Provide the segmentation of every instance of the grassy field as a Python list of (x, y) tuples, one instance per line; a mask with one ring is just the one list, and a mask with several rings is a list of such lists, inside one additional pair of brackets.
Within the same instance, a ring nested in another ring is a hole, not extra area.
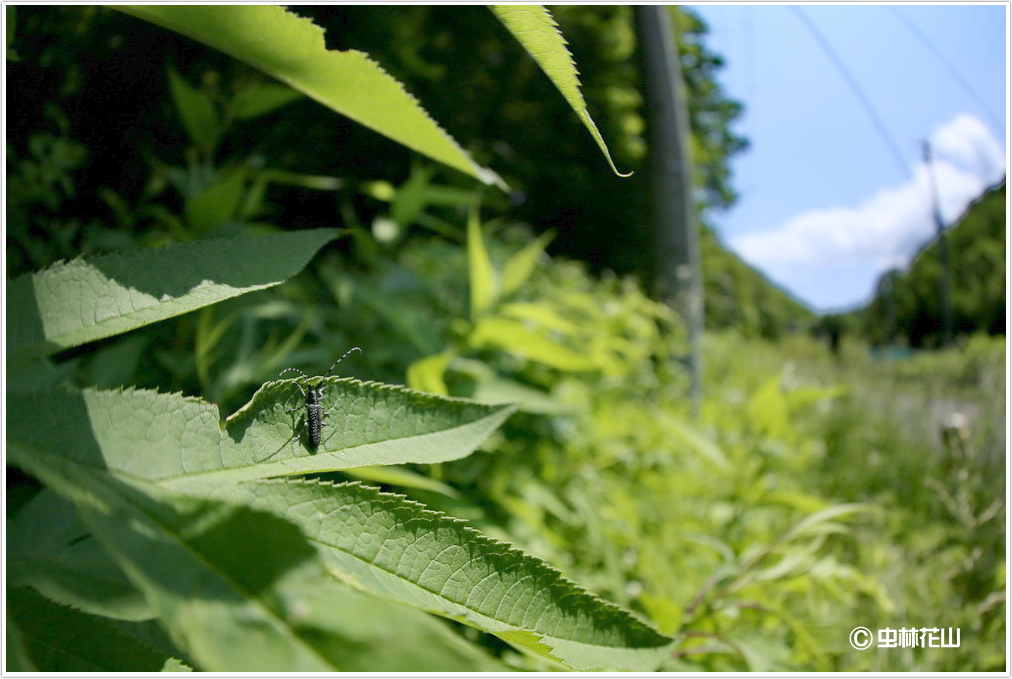
[(788, 338), (778, 346), (725, 335), (708, 338), (708, 398), (725, 403), (742, 389), (751, 389), (774, 374), (785, 393), (829, 388), (818, 407), (790, 420), (820, 450), (813, 463), (798, 472), (812, 493), (838, 502), (871, 504), (876, 510), (851, 526), (852, 541), (839, 545), (838, 558), (878, 583), (880, 597), (851, 608), (852, 622), (873, 629), (911, 627), (960, 627), (962, 635), (960, 649), (884, 649), (841, 652), (835, 670), (1004, 670), (1005, 510), (1004, 339), (976, 337), (951, 350), (921, 353), (902, 360), (876, 359), (868, 348), (854, 342), (846, 343), (837, 357), (824, 345), (805, 337)]

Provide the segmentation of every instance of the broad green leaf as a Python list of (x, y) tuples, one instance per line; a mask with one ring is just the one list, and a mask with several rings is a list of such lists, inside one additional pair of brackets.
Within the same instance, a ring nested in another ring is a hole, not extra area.
[(539, 259), (542, 255), (546, 246), (554, 237), (553, 232), (546, 232), (511, 257), (503, 266), (502, 277), (502, 294), (507, 295), (515, 291), (528, 280), (536, 268)]
[[(467, 456), (514, 411), (512, 404), (488, 405), (472, 401), (418, 393), (405, 388), (333, 377), (320, 380), (325, 424), (322, 443), (314, 454), (307, 449), (304, 430), (296, 440), (304, 414), (306, 402), (293, 379), (268, 383), (221, 427), (217, 407), (197, 399), (142, 390), (106, 391), (93, 390), (40, 392), (7, 401), (7, 443), (30, 455), (37, 451), (59, 451), (82, 464), (128, 477), (160, 482), (164, 486), (186, 488), (272, 476), (321, 472), (376, 465), (441, 462)], [(37, 426), (37, 415), (43, 408), (49, 415), (46, 428)]]
[(448, 351), (431, 356), (425, 357), (416, 361), (409, 366), (407, 373), (408, 386), (415, 390), (442, 395), (448, 395), (448, 390), (443, 377), (448, 364), (454, 358), (454, 352)]
[(177, 671), (183, 667), (177, 661), (121, 632), (111, 621), (54, 603), (25, 587), (7, 589), (6, 604), (8, 614), (20, 631), (22, 649), (38, 672), (156, 672), (168, 669)]
[(530, 328), (523, 323), (512, 319), (497, 317), (489, 317), (479, 321), (469, 337), (471, 344), (476, 347), (493, 346), (560, 370), (579, 372), (598, 370), (599, 364), (585, 353), (574, 350), (553, 341), (542, 332)]
[(248, 85), (239, 90), (229, 101), (227, 107), (228, 115), (237, 120), (243, 120), (256, 118), (271, 112), (303, 97), (302, 93), (287, 86), (272, 82), (265, 82)]
[(578, 337), (587, 334), (586, 328), (562, 315), (558, 310), (558, 306), (549, 302), (515, 302), (503, 306), (500, 310), (501, 315), (527, 322), (532, 325), (569, 337)]
[(323, 30), (308, 20), (280, 7), (264, 5), (242, 6), (218, 5), (120, 5), (115, 8), (205, 43), (257, 68), (330, 108), (414, 150), (489, 184), (502, 182), (494, 173), (477, 165), (457, 143), (436, 124), (414, 98), (394, 79), (364, 53), (356, 50), (336, 51), (326, 49)]
[(470, 303), (471, 320), (476, 320), (492, 306), (497, 295), (496, 286), (496, 275), (483, 239), (479, 215), (479, 207), (475, 204), (470, 211), (468, 221), (468, 232), (467, 247), (469, 271)]
[(299, 526), (319, 551), (333, 576), (366, 592), (442, 615), (492, 633), (512, 644), (579, 670), (615, 668), (639, 671), (652, 671), (667, 657), (674, 643), (629, 613), (579, 588), (546, 563), (474, 531), (459, 520), (427, 509), (415, 502), (355, 483), (341, 484), (301, 480), (276, 480), (217, 487), (220, 496), (283, 517)]
[(589, 113), (580, 88), (579, 75), (572, 57), (554, 19), (545, 7), (537, 5), (498, 5), (490, 7), (492, 11), (534, 59), (545, 73), (549, 77), (591, 134), (614, 172), (619, 176), (626, 177), (632, 174), (619, 172), (597, 127)]
[(188, 197), (185, 203), (184, 210), (188, 226), (196, 232), (201, 233), (227, 222), (234, 218), (243, 199), (243, 191), (248, 171), (245, 166), (239, 165), (217, 175), (213, 182), (202, 188), (199, 193)]
[(153, 614), (145, 599), (99, 545), (89, 531), (78, 519), (72, 505), (47, 490), (42, 490), (7, 526), (7, 587), (31, 586), (53, 601), (79, 609), (83, 612), (110, 618), (138, 621), (151, 618)]
[(432, 169), (415, 164), (408, 179), (397, 190), (392, 202), (390, 216), (400, 227), (402, 231), (412, 224), (424, 209), (427, 203), (427, 194), (430, 184), (430, 180), (433, 173)]
[(417, 670), (471, 671), (497, 668), (423, 613), (357, 593), (332, 579), (314, 550), (294, 525), (273, 515), (243, 506), (174, 494), (147, 482), (128, 482), (57, 451), (34, 451), (30, 454), (11, 448), (13, 460), (76, 505), (83, 519), (147, 599), (175, 644), (204, 671), (308, 671)]
[(217, 112), (211, 99), (201, 91), (189, 85), (174, 67), (170, 66), (168, 70), (170, 90), (173, 101), (191, 141), (204, 153), (208, 155), (212, 154), (218, 142), (221, 126)]
[(476, 382), (473, 392), (468, 395), (472, 398), (487, 402), (508, 402), (517, 404), (518, 410), (529, 413), (549, 415), (562, 415), (573, 414), (578, 409), (573, 406), (562, 402), (554, 398), (549, 394), (541, 390), (501, 376), (493, 376)]
[(7, 351), (9, 356), (28, 356), (52, 353), (173, 317), (244, 293), (276, 285), (298, 272), (321, 246), (338, 236), (334, 228), (203, 241), (160, 248), (82, 258), (56, 264), (42, 271), (17, 277), (7, 285)]
[(453, 360), (452, 371), (468, 376), (473, 382), (473, 390), (467, 396), (487, 403), (499, 403), (504, 402), (515, 403), (520, 411), (538, 414), (555, 415), (573, 414), (577, 408), (552, 397), (552, 395), (536, 388), (499, 375), (486, 364), (476, 360), (461, 358)]

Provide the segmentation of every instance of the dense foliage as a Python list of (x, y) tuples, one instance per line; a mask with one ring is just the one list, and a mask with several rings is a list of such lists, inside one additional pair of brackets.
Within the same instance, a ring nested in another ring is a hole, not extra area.
[[(18, 12), (17, 41), (25, 59), (10, 69), (8, 85), (22, 94), (12, 101), (9, 152), (36, 165), (45, 154), (52, 178), (75, 171), (74, 196), (61, 196), (65, 217), (52, 213), (60, 188), (44, 176), (36, 177), (30, 193), (14, 192), (62, 221), (57, 242), (31, 246), (52, 250), (55, 257), (128, 245), (131, 231), (167, 230), (171, 216), (157, 208), (129, 211), (124, 206), (161, 194), (172, 182), (149, 163), (192, 164), (180, 154), (186, 137), (164, 95), (163, 54), (148, 47), (155, 40), (172, 55), (171, 66), (221, 108), (228, 101), (273, 101), (275, 106), (254, 117), (227, 111), (227, 124), (209, 134), (210, 143), (191, 151), (224, 165), (240, 165), (261, 185), (268, 200), (257, 207), (285, 214), (295, 228), (330, 223), (351, 213), (368, 227), (385, 214), (375, 191), (309, 191), (305, 188), (368, 187), (378, 178), (425, 195), (422, 178), (466, 190), (466, 180), (437, 168), (413, 169), (407, 153), (371, 132), (341, 119), (320, 125), (314, 103), (275, 87), (238, 62), (115, 12), (93, 8), (24, 8)], [(424, 102), (435, 118), (469, 149), (478, 162), (496, 169), (512, 187), (507, 198), (495, 191), (487, 195), (489, 215), (524, 221), (538, 232), (552, 230), (551, 251), (585, 260), (597, 271), (605, 268), (627, 273), (645, 270), (647, 189), (645, 121), (632, 6), (560, 6), (556, 14), (581, 69), (585, 97), (620, 167), (636, 173), (627, 180), (609, 175), (593, 144), (580, 134), (560, 135), (556, 130), (574, 125), (575, 116), (547, 79), (491, 14), (480, 7), (406, 7), (312, 6), (297, 10), (325, 27), (330, 47), (365, 49)], [(714, 78), (722, 60), (705, 47), (706, 26), (690, 10), (671, 8), (684, 65), (701, 208), (719, 209), (734, 202), (728, 161), (746, 145), (730, 128), (741, 108), (724, 94)], [(808, 314), (703, 232), (707, 323), (775, 336)], [(415, 199), (416, 210), (397, 211), (395, 238), (405, 237), (410, 220), (439, 231), (456, 204), (442, 190)], [(21, 260), (7, 256), (16, 273), (52, 260), (44, 257)], [(14, 226), (28, 233), (29, 214), (16, 206)], [(118, 229), (102, 229), (115, 217)]]
[(701, 231), (701, 252), (705, 297), (705, 324), (708, 329), (719, 330), (733, 329), (746, 336), (772, 339), (810, 327), (816, 322), (814, 313), (722, 245), (713, 230), (704, 225)]
[[(706, 397), (695, 421), (685, 396), (684, 329), (670, 309), (646, 296), (636, 280), (546, 253), (546, 247), (601, 249), (602, 238), (626, 242), (622, 228), (583, 240), (583, 219), (630, 218), (599, 154), (557, 92), (486, 9), (406, 7), (299, 8), (343, 28), (327, 32), (328, 47), (367, 47), (484, 164), (529, 193), (518, 207), (487, 189), (483, 206), (473, 180), (440, 168), (197, 43), (111, 10), (71, 7), (18, 8), (16, 91), (16, 130), (8, 146), (8, 272), (30, 274), (9, 285), (8, 446), (20, 471), (8, 470), (8, 668), (75, 671), (180, 669), (488, 671), (610, 668), (678, 670), (986, 670), (1004, 668), (1002, 434), (996, 415), (1004, 343), (978, 338), (972, 351), (890, 373), (850, 343), (854, 375), (841, 370), (822, 345), (799, 336), (777, 346), (765, 343), (805, 313), (705, 237), (714, 317), (744, 331), (708, 337)], [(637, 155), (636, 90), (623, 75), (635, 56), (629, 8), (566, 7), (557, 14), (586, 80), (586, 96), (622, 168)], [(855, 651), (846, 636), (855, 627), (961, 626), (962, 648)], [(954, 392), (971, 423), (944, 436), (910, 413)], [(305, 388), (324, 387), (325, 443), (315, 452), (304, 446)], [(731, 198), (718, 133), (702, 184), (715, 204)], [(355, 344), (338, 372), (388, 384), (337, 377), (277, 381), (288, 365), (318, 376)], [(701, 47), (702, 26), (680, 12), (679, 32), (701, 46), (686, 68), (718, 62)], [(589, 207), (554, 222), (533, 211), (582, 201)], [(35, 426), (41, 409), (53, 415), (49, 428)]]
[[(953, 336), (962, 336), (980, 333), (995, 335), (1006, 333), (1007, 305), (1005, 280), (1007, 215), (1005, 182), (991, 188), (970, 206), (958, 223), (945, 233), (949, 255), (952, 325)], [(915, 348), (939, 346), (943, 341), (943, 318), (941, 284), (942, 267), (937, 237), (923, 248), (905, 271), (895, 270), (885, 274), (878, 284), (875, 298), (870, 304), (847, 321), (872, 342), (882, 344), (899, 342)]]

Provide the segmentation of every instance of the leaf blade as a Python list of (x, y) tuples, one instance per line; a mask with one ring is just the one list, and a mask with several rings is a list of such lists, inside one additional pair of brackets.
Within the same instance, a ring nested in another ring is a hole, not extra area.
[(26, 654), (35, 666), (35, 671), (48, 672), (144, 672), (161, 671), (174, 659), (124, 634), (106, 619), (78, 611), (72, 608), (51, 602), (28, 587), (7, 589), (6, 603), (8, 611), (21, 633), (21, 639)]
[(483, 239), (479, 215), (479, 208), (475, 204), (469, 212), (467, 231), (467, 246), (470, 298), (470, 309), (472, 321), (476, 320), (494, 304), (497, 296), (495, 271)]
[(76, 517), (72, 505), (45, 489), (34, 497), (14, 519), (8, 522), (7, 543), (8, 588), (28, 585), (55, 602), (78, 609), (83, 613), (123, 620), (138, 621), (150, 619), (153, 614), (144, 598), (96, 542), (88, 530)]
[(358, 593), (327, 576), (323, 565), (296, 526), (272, 514), (220, 500), (182, 495), (145, 482), (127, 481), (68, 456), (65, 451), (27, 450), (11, 445), (11, 459), (75, 505), (84, 520), (147, 599), (179, 649), (206, 671), (361, 671), (365, 669), (475, 671), (503, 669), (423, 613)]
[(547, 564), (464, 526), (462, 521), (424, 508), (418, 503), (356, 483), (339, 484), (301, 480), (267, 480), (219, 488), (215, 492), (232, 501), (242, 502), (292, 521), (316, 544), (332, 575), (364, 591), (469, 624), (525, 648), (579, 670), (614, 668), (643, 671), (655, 670), (670, 651), (673, 641), (618, 607), (584, 591)]
[[(362, 382), (349, 378), (326, 378), (321, 403), (331, 412), (320, 449), (311, 455), (302, 442), (290, 439), (301, 414), (285, 411), (292, 404), (305, 404), (293, 380), (266, 383), (222, 428), (217, 407), (197, 399), (142, 390), (46, 390), (7, 400), (8, 443), (30, 453), (60, 450), (80, 464), (95, 469), (107, 469), (124, 478), (151, 481), (179, 489), (282, 475), (315, 473), (375, 465), (442, 462), (469, 454), (516, 409), (512, 404), (490, 404), (420, 393), (401, 387)], [(51, 414), (48, 427), (36, 427), (33, 415), (43, 409)]]
[(188, 312), (248, 292), (277, 285), (300, 270), (320, 247), (337, 236), (336, 229), (315, 229), (252, 237), (248, 236), (183, 244), (160, 248), (74, 259), (12, 280), (7, 288), (8, 356), (23, 357), (48, 354), (121, 333)]
[(541, 235), (534, 241), (512, 256), (503, 266), (502, 277), (502, 292), (504, 296), (510, 294), (520, 288), (530, 277), (536, 268), (538, 260), (541, 256), (549, 242), (554, 238), (554, 233), (550, 231)]
[(570, 105), (593, 138), (615, 174), (621, 177), (629, 177), (632, 173), (622, 173), (616, 167), (605, 142), (589, 113), (580, 88), (579, 75), (566, 43), (554, 19), (545, 7), (538, 5), (494, 5), (489, 8), (535, 60)]
[(356, 50), (338, 51), (326, 49), (323, 30), (310, 21), (280, 7), (270, 6), (133, 6), (114, 6), (114, 8), (182, 34), (211, 46), (259, 69), (326, 106), (405, 146), (489, 184), (502, 183), (494, 173), (477, 165), (451, 137), (435, 123), (414, 97), (364, 53)]

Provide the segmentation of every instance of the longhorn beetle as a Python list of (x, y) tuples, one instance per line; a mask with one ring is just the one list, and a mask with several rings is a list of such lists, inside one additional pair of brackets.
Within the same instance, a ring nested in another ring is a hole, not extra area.
[[(305, 425), (308, 429), (308, 441), (310, 450), (315, 452), (321, 442), (322, 428), (327, 425), (323, 422), (323, 407), (320, 403), (320, 398), (323, 394), (323, 386), (313, 387), (309, 376), (297, 368), (287, 368), (279, 373), (279, 377), (287, 372), (293, 371), (299, 373), (306, 381), (307, 389), (303, 389), (296, 379), (295, 384), (302, 394), (305, 400)], [(353, 347), (343, 354), (328, 370), (320, 379), (327, 377), (330, 373), (346, 356), (355, 351), (362, 351), (357, 347)], [(286, 411), (290, 412), (300, 410), (302, 406), (295, 408), (287, 408)], [(292, 437), (292, 441), (296, 440), (301, 433), (301, 429)]]

